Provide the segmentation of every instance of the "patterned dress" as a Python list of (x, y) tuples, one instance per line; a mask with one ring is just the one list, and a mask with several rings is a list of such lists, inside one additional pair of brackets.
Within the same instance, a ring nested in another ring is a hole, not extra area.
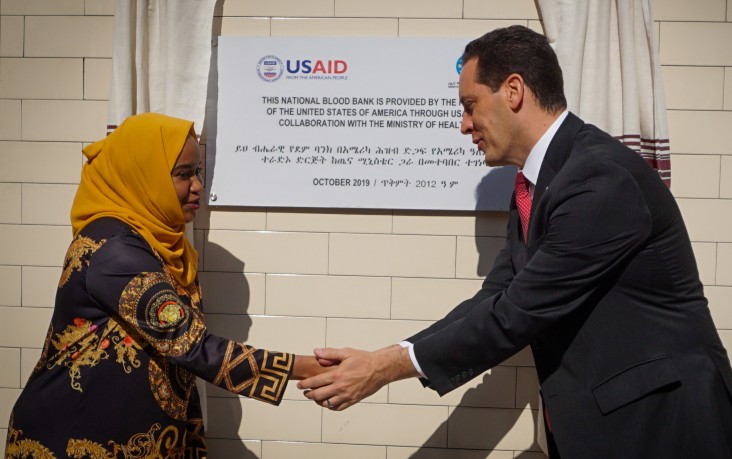
[(294, 355), (260, 350), (209, 333), (205, 326), (198, 280), (184, 288), (175, 281), (149, 244), (127, 224), (112, 218), (102, 218), (87, 225), (72, 242), (67, 252), (57, 293), (54, 312), (41, 357), (11, 413), (5, 458), (207, 458), (199, 396), (195, 386), (195, 375), (231, 392), (279, 405), (291, 372)]

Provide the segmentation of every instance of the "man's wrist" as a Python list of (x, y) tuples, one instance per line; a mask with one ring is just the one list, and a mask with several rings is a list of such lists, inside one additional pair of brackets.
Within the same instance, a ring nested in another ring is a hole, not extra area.
[(379, 369), (386, 379), (386, 383), (390, 383), (395, 381), (412, 377), (418, 377), (419, 374), (412, 363), (408, 349), (396, 344), (377, 351), (382, 362)]

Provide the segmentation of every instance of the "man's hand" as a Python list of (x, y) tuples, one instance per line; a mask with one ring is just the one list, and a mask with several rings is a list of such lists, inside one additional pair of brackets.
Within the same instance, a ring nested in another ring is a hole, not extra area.
[(298, 388), (305, 390), (305, 396), (323, 407), (338, 411), (346, 409), (373, 394), (386, 384), (398, 380), (418, 375), (412, 363), (407, 350), (398, 345), (395, 345), (373, 352), (348, 348), (338, 349), (317, 349), (313, 352), (320, 363), (341, 363), (332, 371), (314, 376), (298, 383)]

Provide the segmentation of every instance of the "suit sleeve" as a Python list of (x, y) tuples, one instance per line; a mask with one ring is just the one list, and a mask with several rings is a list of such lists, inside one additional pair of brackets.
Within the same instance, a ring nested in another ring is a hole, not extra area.
[(649, 236), (651, 228), (650, 213), (640, 189), (627, 171), (613, 162), (599, 160), (593, 163), (587, 163), (552, 183), (553, 189), (545, 194), (548, 209), (537, 218), (546, 218), (546, 232), (531, 260), (515, 275), (506, 288), (470, 307), (466, 314), (429, 334), (419, 334), (414, 344), (414, 352), (432, 388), (441, 394), (445, 394), (527, 346), (530, 342), (580, 308), (587, 307), (612, 284)]
[(151, 346), (158, 354), (209, 382), (232, 392), (274, 404), (280, 403), (291, 372), (294, 356), (290, 354), (259, 349), (208, 333), (200, 306), (200, 298), (192, 298), (188, 291), (176, 287), (166, 273), (161, 262), (153, 253), (145, 241), (134, 235), (129, 234), (114, 237), (104, 243), (92, 257), (87, 277), (87, 289), (96, 300), (127, 333), (127, 339), (139, 347)]

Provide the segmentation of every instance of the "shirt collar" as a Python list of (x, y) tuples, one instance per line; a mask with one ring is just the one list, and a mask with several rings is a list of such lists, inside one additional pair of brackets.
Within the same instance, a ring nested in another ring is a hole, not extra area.
[(554, 136), (562, 123), (568, 115), (568, 111), (564, 110), (557, 118), (542, 136), (532, 149), (526, 161), (522, 170), (524, 176), (532, 185), (536, 184), (543, 161), (549, 145)]

